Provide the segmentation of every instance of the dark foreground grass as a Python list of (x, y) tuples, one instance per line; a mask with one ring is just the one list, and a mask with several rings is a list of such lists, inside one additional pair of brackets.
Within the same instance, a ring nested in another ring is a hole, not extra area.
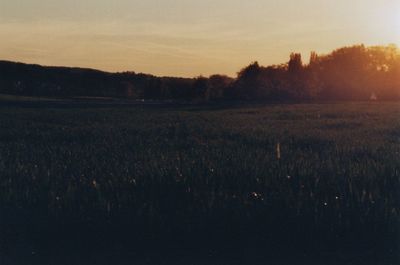
[(2, 104), (0, 108), (0, 264), (285, 264), (396, 264), (399, 260), (400, 188), (400, 105), (396, 103), (377, 103), (302, 105), (278, 105), (226, 108), (147, 106), (77, 105), (41, 103), (37, 105)]

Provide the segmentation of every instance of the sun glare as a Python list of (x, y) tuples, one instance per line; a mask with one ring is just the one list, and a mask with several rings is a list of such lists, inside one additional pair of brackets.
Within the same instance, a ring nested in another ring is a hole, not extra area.
[(400, 15), (396, 17), (395, 16), (394, 22), (395, 32), (397, 44), (400, 46)]
[(382, 7), (377, 13), (375, 17), (369, 19), (368, 23), (370, 32), (371, 33), (370, 38), (370, 43), (379, 43), (380, 45), (393, 44), (400, 46), (400, 17), (398, 14), (400, 11), (400, 4), (396, 4), (395, 6), (390, 6)]
[(395, 13), (390, 19), (389, 23), (389, 27), (392, 28), (393, 26), (393, 33), (395, 38), (395, 42), (399, 47), (400, 45), (400, 15), (397, 14), (397, 12), (400, 12), (400, 4)]

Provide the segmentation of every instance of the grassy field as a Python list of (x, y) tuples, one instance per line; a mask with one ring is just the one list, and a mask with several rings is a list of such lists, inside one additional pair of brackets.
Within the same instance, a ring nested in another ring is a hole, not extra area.
[(95, 105), (40, 104), (32, 105), (0, 103), (0, 257), (9, 262), (18, 257), (42, 264), (56, 264), (66, 251), (70, 262), (86, 256), (88, 264), (120, 258), (119, 262), (155, 255), (188, 257), (192, 261), (206, 257), (207, 263), (211, 260), (230, 260), (229, 264), (256, 264), (269, 259), (282, 262), (282, 257), (290, 257), (295, 260), (323, 260), (326, 265), (327, 256), (334, 259), (331, 264), (367, 264), (394, 264), (398, 261), (400, 212), (400, 103), (363, 103), (245, 106), (230, 107)]

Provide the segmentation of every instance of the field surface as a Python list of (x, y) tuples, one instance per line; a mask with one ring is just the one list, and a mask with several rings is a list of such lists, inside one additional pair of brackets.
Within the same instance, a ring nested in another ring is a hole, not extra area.
[(84, 264), (100, 264), (104, 261), (119, 264), (136, 259), (148, 265), (157, 254), (163, 256), (164, 263), (201, 264), (263, 264), (267, 260), (277, 261), (269, 264), (295, 264), (283, 259), (322, 261), (326, 264), (394, 264), (398, 261), (400, 212), (400, 103), (364, 103), (234, 106), (159, 106), (43, 103), (26, 104), (2, 102), (0, 106), (0, 256), (4, 264), (15, 264), (29, 260), (29, 264)]

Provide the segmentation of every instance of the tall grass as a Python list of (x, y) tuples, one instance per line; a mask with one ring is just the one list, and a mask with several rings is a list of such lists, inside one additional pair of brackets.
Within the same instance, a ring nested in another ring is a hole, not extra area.
[(135, 248), (180, 246), (218, 250), (229, 249), (259, 249), (269, 254), (296, 252), (307, 255), (331, 251), (373, 253), (396, 256), (399, 241), (400, 199), (400, 107), (397, 103), (365, 104), (278, 105), (211, 110), (194, 107), (167, 108), (153, 107), (109, 107), (87, 108), (48, 107), (36, 108), (6, 106), (0, 110), (0, 253), (31, 253), (57, 245), (73, 249), (77, 246)]

